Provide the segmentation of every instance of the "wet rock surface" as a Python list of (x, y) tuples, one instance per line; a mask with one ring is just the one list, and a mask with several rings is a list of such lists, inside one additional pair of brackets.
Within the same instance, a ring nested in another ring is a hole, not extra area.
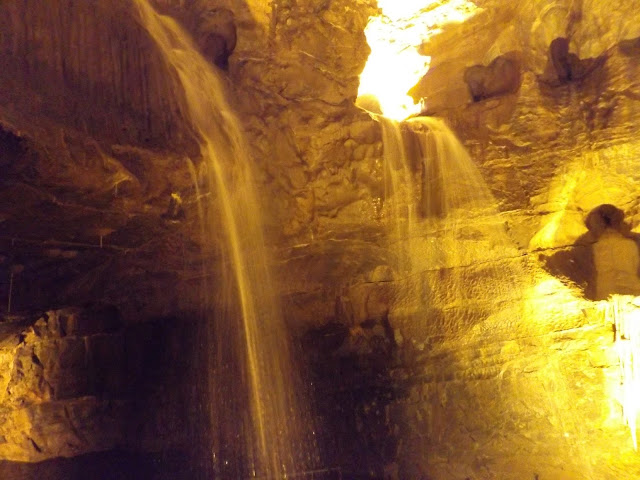
[(98, 451), (116, 448), (157, 451), (170, 444), (176, 445), (186, 440), (189, 426), (182, 416), (185, 408), (193, 402), (186, 384), (192, 359), (189, 353), (180, 353), (181, 345), (193, 342), (194, 329), (186, 322), (170, 319), (125, 326), (117, 309), (109, 306), (98, 306), (87, 309), (70, 309), (46, 312), (39, 317), (23, 319), (12, 317), (0, 323), (0, 357), (2, 364), (0, 379), (0, 439), (0, 455), (7, 460), (25, 462), (39, 461), (58, 456), (68, 457), (91, 451)]
[[(352, 105), (368, 51), (363, 32), (374, 1), (222, 2), (157, 0), (158, 5), (186, 25), (207, 58), (227, 69), (235, 106), (250, 140), (285, 316), (306, 350), (327, 467), (353, 478), (516, 479), (638, 478), (640, 466), (619, 406), (619, 375), (610, 323), (599, 303), (585, 299), (582, 288), (598, 272), (588, 255), (576, 254), (589, 212), (607, 203), (622, 209), (632, 234), (640, 221), (637, 125), (640, 93), (637, 8), (630, 2), (528, 2), (522, 5), (486, 0), (476, 2), (485, 9), (467, 23), (448, 27), (420, 50), (432, 58), (432, 69), (411, 92), (416, 98), (427, 97), (427, 112), (444, 117), (467, 146), (495, 198), (499, 214), (485, 222), (492, 228), (469, 225), (454, 238), (465, 262), (442, 264), (434, 260), (435, 243), (449, 241), (447, 224), (416, 239), (399, 239), (415, 252), (416, 272), (404, 273), (387, 234), (391, 229), (379, 124)], [(1, 325), (0, 411), (0, 453), (3, 458), (31, 461), (117, 447), (161, 452), (185, 437), (179, 399), (195, 382), (179, 374), (188, 339), (181, 320), (169, 325), (148, 320), (198, 306), (202, 264), (195, 192), (186, 156), (199, 168), (197, 148), (168, 71), (124, 2), (100, 3), (97, 14), (77, 2), (56, 1), (39, 10), (32, 2), (4, 2), (0, 11), (0, 125), (0, 303), (15, 313), (97, 301), (116, 307), (119, 314), (83, 322), (87, 312), (55, 312)], [(506, 250), (487, 233), (497, 228), (512, 245)], [(156, 369), (160, 350), (171, 365)], [(483, 69), (469, 78), (464, 72), (480, 64)], [(545, 258), (561, 259), (558, 269), (546, 264)], [(211, 285), (223, 282), (213, 269)]]

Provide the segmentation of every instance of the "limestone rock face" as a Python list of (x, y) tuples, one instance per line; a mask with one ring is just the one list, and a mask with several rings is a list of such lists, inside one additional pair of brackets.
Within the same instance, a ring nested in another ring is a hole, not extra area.
[[(342, 464), (397, 478), (633, 478), (639, 468), (622, 413), (611, 322), (605, 318), (602, 305), (585, 299), (584, 282), (615, 284), (613, 270), (597, 270), (588, 256), (568, 254), (582, 248), (579, 240), (587, 231), (588, 213), (607, 203), (623, 209), (630, 229), (637, 230), (638, 217), (635, 120), (640, 110), (634, 95), (636, 72), (635, 43), (620, 30), (630, 31), (634, 12), (624, 17), (601, 12), (601, 6), (542, 2), (505, 6), (492, 2), (477, 2), (484, 10), (464, 25), (449, 26), (421, 50), (432, 57), (432, 69), (411, 94), (427, 98), (427, 111), (444, 116), (467, 145), (502, 214), (489, 220), (491, 228), (470, 225), (465, 229), (443, 222), (440, 231), (406, 241), (406, 250), (413, 253), (418, 270), (407, 276), (399, 267), (389, 239), (389, 197), (382, 180), (365, 186), (380, 199), (378, 215), (359, 214), (361, 219), (376, 220), (364, 231), (354, 223), (339, 225), (349, 210), (342, 208), (299, 244), (282, 251), (281, 277), (291, 324), (316, 322), (317, 348), (332, 358), (329, 362), (316, 352), (312, 360), (320, 378), (320, 403), (326, 401), (325, 417), (344, 415), (344, 410), (329, 405), (350, 403), (333, 380), (346, 371), (362, 396), (345, 422), (353, 424), (352, 438), (338, 426), (332, 427), (350, 440), (328, 439), (332, 451), (347, 452)], [(474, 103), (463, 74), (472, 66), (490, 66), (497, 58), (518, 58), (521, 74), (517, 88), (487, 88), (500, 82), (478, 80), (480, 101)], [(440, 264), (433, 245), (451, 238), (443, 232), (455, 229), (457, 233), (449, 248), (457, 251), (458, 263)], [(538, 258), (565, 253), (563, 266), (571, 266), (577, 277), (563, 276)], [(612, 34), (588, 40), (594, 19), (605, 15)], [(487, 232), (497, 229), (507, 236), (510, 247), (506, 249)], [(626, 284), (636, 285), (639, 275), (629, 266)], [(379, 356), (372, 354), (381, 345), (392, 344)], [(324, 196), (337, 206), (344, 197)], [(327, 185), (326, 190), (342, 191), (342, 184)], [(608, 293), (633, 293), (615, 286)], [(383, 280), (373, 272), (391, 271)], [(598, 45), (593, 48), (579, 48), (578, 43)], [(383, 322), (388, 322), (391, 334), (384, 333)], [(353, 459), (366, 458), (366, 468)], [(327, 242), (320, 233), (336, 236)]]
[(120, 1), (96, 4), (79, 4), (62, 0), (38, 7), (28, 2), (6, 2), (2, 7), (0, 49), (3, 87), (2, 91), (3, 119), (21, 130), (34, 117), (48, 117), (70, 127), (96, 135), (102, 140), (122, 143), (163, 144), (185, 141), (185, 124), (180, 115), (180, 92), (175, 92), (161, 57), (153, 46), (148, 34), (135, 23), (130, 2)]
[[(431, 111), (435, 112), (444, 107), (460, 106), (467, 102), (469, 97), (461, 89), (462, 71), (474, 65), (488, 65), (497, 58), (508, 53), (517, 53), (521, 58), (524, 71), (541, 76), (554, 57), (558, 57), (557, 47), (564, 43), (562, 58), (571, 57), (574, 67), (568, 67), (569, 60), (564, 60), (564, 76), (568, 75), (567, 68), (575, 70), (574, 79), (587, 74), (591, 63), (620, 42), (637, 38), (636, 18), (638, 14), (629, 3), (614, 12), (597, 2), (541, 1), (527, 2), (517, 6), (491, 0), (474, 2), (483, 9), (462, 26), (447, 25), (443, 33), (421, 47), (423, 54), (432, 56), (431, 70), (411, 93), (415, 98), (428, 97)], [(557, 46), (552, 51), (551, 44)]]
[[(197, 151), (190, 125), (182, 116), (182, 93), (174, 90), (175, 80), (147, 33), (136, 20), (131, 2), (113, 2), (94, 5), (60, 1), (41, 7), (31, 2), (9, 2), (1, 4), (0, 51), (2, 86), (0, 93), (0, 171), (1, 194), (0, 233), (0, 294), (9, 311), (23, 311), (84, 303), (87, 298), (108, 295), (120, 282), (109, 275), (98, 280), (100, 270), (127, 271), (129, 285), (138, 285), (141, 275), (175, 283), (176, 277), (154, 269), (134, 267), (127, 260), (150, 262), (156, 247), (174, 251), (184, 264), (193, 244), (183, 232), (189, 230), (184, 216), (171, 214), (172, 195), (187, 196), (194, 190), (184, 153)], [(180, 244), (180, 248), (163, 236), (171, 230)], [(165, 265), (173, 263), (167, 256)]]
[[(178, 338), (170, 339), (166, 336), (173, 328), (169, 323), (125, 328), (117, 309), (101, 307), (93, 310), (70, 309), (48, 312), (36, 320), (16, 319), (1, 324), (0, 357), (2, 372), (0, 379), (0, 457), (5, 460), (32, 462), (60, 456), (69, 457), (85, 452), (121, 448), (156, 450), (184, 441), (187, 425), (176, 417), (178, 404), (184, 405), (186, 391), (177, 389), (174, 395), (162, 390), (170, 385), (169, 378), (186, 365), (187, 358), (172, 366), (155, 348), (160, 342), (167, 348)], [(137, 407), (141, 401), (148, 403), (144, 409)], [(153, 401), (154, 394), (164, 396)]]
[(504, 56), (500, 56), (493, 60), (490, 65), (486, 66), (476, 65), (465, 70), (464, 75), (464, 79), (468, 86), (473, 99), (477, 101), (492, 97), (516, 92), (520, 85), (520, 64), (516, 57), (511, 59)]
[[(442, 219), (423, 225), (410, 237), (397, 236), (393, 217), (394, 194), (385, 177), (381, 126), (353, 104), (368, 51), (363, 31), (376, 2), (356, 0), (315, 1), (157, 0), (155, 5), (181, 22), (210, 61), (226, 69), (231, 99), (249, 140), (279, 290), (286, 320), (305, 348), (321, 422), (317, 432), (329, 465), (339, 465), (345, 477), (414, 478), (638, 478), (640, 467), (621, 409), (618, 362), (614, 349), (609, 304), (595, 302), (612, 293), (638, 294), (637, 251), (630, 247), (640, 222), (637, 122), (640, 115), (640, 11), (632, 2), (564, 1), (505, 2), (477, 0), (483, 10), (465, 23), (449, 25), (419, 51), (432, 57), (432, 68), (410, 94), (426, 100), (427, 113), (441, 115), (464, 142), (495, 201), (492, 215), (479, 214), (462, 225)], [(7, 323), (0, 351), (0, 457), (30, 461), (120, 446), (159, 450), (185, 438), (174, 409), (181, 368), (147, 372), (147, 356), (165, 348), (173, 362), (193, 339), (181, 337), (181, 322), (155, 337), (152, 319), (201, 306), (202, 267), (219, 259), (202, 258), (193, 172), (201, 168), (197, 146), (171, 73), (125, 1), (84, 3), (58, 0), (41, 5), (22, 0), (0, 4), (0, 303), (13, 311), (49, 310), (26, 324)], [(624, 212), (624, 246), (604, 233), (603, 244), (584, 243), (590, 213), (608, 203)], [(118, 306), (119, 316), (83, 323), (83, 312), (50, 309), (91, 300)], [(135, 402), (148, 402), (155, 417), (131, 420)], [(224, 281), (214, 268), (204, 275), (219, 289)], [(143, 400), (136, 400), (136, 380), (148, 379)], [(612, 265), (621, 250), (628, 266)], [(411, 272), (401, 266), (406, 254), (411, 257)], [(140, 338), (158, 340), (147, 351)]]

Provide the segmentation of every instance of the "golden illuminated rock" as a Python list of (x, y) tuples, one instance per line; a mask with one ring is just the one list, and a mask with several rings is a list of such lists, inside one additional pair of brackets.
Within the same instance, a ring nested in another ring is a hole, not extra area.
[[(275, 286), (281, 294), (287, 322), (309, 356), (318, 407), (326, 422), (317, 433), (346, 478), (350, 475), (399, 478), (638, 479), (640, 463), (628, 426), (633, 410), (621, 408), (635, 383), (621, 383), (621, 358), (616, 350), (609, 294), (638, 294), (636, 234), (640, 231), (638, 123), (640, 119), (640, 9), (630, 1), (473, 1), (478, 10), (466, 20), (415, 26), (409, 68), (427, 75), (407, 81), (390, 59), (381, 62), (375, 81), (400, 88), (401, 101), (442, 118), (461, 140), (495, 204), (493, 212), (453, 223), (442, 216), (441, 188), (465, 183), (461, 174), (446, 182), (436, 172), (448, 167), (410, 161), (409, 178), (420, 203), (420, 215), (436, 217), (412, 230), (390, 226), (395, 191), (385, 178), (383, 129), (354, 105), (369, 51), (364, 27), (388, 2), (310, 0), (265, 2), (157, 0), (156, 4), (184, 24), (210, 59), (226, 65), (233, 106), (250, 141), (269, 247), (277, 254)], [(199, 342), (185, 334), (183, 319), (197, 317), (202, 266), (221, 264), (219, 257), (201, 259), (195, 179), (206, 173), (165, 62), (131, 15), (129, 1), (86, 3), (57, 0), (41, 5), (20, 0), (0, 4), (0, 295), (3, 311), (49, 311), (50, 324), (24, 325), (0, 341), (0, 458), (31, 461), (121, 446), (160, 451), (180, 441), (195, 443), (181, 428), (199, 416), (181, 411), (183, 393), (199, 383), (193, 377), (178, 387), (183, 370), (154, 374), (137, 366), (133, 378), (163, 387), (149, 390), (135, 409), (121, 390), (132, 365), (153, 365), (154, 349), (164, 349), (181, 361)], [(98, 300), (117, 305), (123, 317), (116, 332), (104, 325), (82, 333), (70, 319), (63, 335), (50, 308)], [(628, 229), (593, 233), (588, 216), (608, 204), (621, 211)], [(157, 344), (154, 318), (179, 318)], [(382, 113), (382, 102), (369, 96), (367, 110)], [(220, 275), (213, 268), (206, 279), (222, 291)], [(397, 209), (401, 227), (410, 214), (406, 202)], [(418, 3), (434, 12), (452, 1)], [(427, 196), (422, 188), (428, 181), (441, 186)], [(96, 394), (95, 385), (106, 386), (108, 401)], [(398, 257), (408, 254), (412, 267), (408, 271)], [(177, 214), (173, 194), (180, 196), (183, 213)]]

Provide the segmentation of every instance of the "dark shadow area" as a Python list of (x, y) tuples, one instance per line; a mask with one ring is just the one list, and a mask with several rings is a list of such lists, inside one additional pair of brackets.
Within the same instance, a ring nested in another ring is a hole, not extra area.
[(345, 479), (374, 478), (384, 478), (385, 467), (395, 461), (397, 455), (398, 439), (389, 421), (387, 407), (403, 395), (402, 388), (392, 379), (391, 372), (397, 356), (397, 348), (387, 317), (376, 320), (369, 320), (360, 325), (351, 327), (338, 323), (332, 323), (308, 332), (301, 341), (311, 370), (315, 410), (318, 416), (317, 427), (317, 438), (324, 464), (333, 468)]
[(191, 455), (180, 451), (170, 451), (158, 453), (137, 453), (120, 450), (92, 453), (70, 458), (58, 458), (36, 463), (31, 463), (0, 461), (0, 478), (8, 480), (160, 480), (192, 480), (198, 476), (188, 461)]
[(26, 153), (27, 148), (25, 140), (6, 129), (0, 125), (0, 167), (8, 166)]
[(618, 45), (619, 51), (626, 56), (631, 57), (640, 56), (640, 37), (632, 39), (626, 40), (621, 41)]
[[(189, 315), (153, 319), (125, 325), (117, 308), (111, 305), (94, 304), (83, 307), (29, 315), (0, 317), (0, 350), (4, 355), (4, 364), (13, 367), (3, 373), (8, 382), (0, 418), (8, 421), (0, 426), (0, 445), (11, 448), (24, 458), (38, 459), (97, 450), (115, 450), (104, 453), (84, 454), (71, 459), (53, 458), (37, 463), (0, 461), (0, 479), (165, 479), (207, 479), (212, 477), (199, 474), (200, 439), (206, 435), (202, 401), (195, 389), (202, 380), (195, 345), (198, 341), (199, 323)], [(12, 419), (15, 412), (22, 412), (29, 420), (17, 424)]]

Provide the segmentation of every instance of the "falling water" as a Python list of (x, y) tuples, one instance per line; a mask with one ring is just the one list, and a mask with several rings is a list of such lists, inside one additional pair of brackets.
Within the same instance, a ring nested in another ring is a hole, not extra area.
[(497, 214), (497, 205), (480, 173), (465, 148), (442, 120), (431, 117), (415, 117), (403, 122), (396, 122), (383, 117), (377, 117), (382, 124), (385, 168), (386, 196), (390, 204), (389, 208), (398, 240), (420, 236), (426, 228), (431, 230), (441, 228), (446, 221), (446, 228), (460, 228), (476, 223), (478, 219)]
[(206, 166), (204, 188), (214, 193), (221, 205), (220, 219), (213, 214), (214, 208), (200, 206), (204, 234), (210, 239), (223, 234), (223, 254), (228, 260), (230, 276), (225, 276), (215, 290), (225, 292), (225, 298), (216, 303), (215, 332), (215, 356), (210, 389), (214, 476), (226, 478), (282, 478), (308, 469), (313, 450), (307, 431), (311, 429), (297, 398), (289, 344), (268, 273), (266, 254), (260, 222), (260, 204), (253, 188), (247, 151), (239, 125), (224, 97), (225, 88), (217, 73), (200, 55), (183, 29), (170, 17), (159, 15), (146, 0), (134, 0), (143, 26), (153, 38), (170, 70), (177, 75), (177, 84), (184, 96), (186, 114), (199, 139), (201, 154)]
[(620, 402), (623, 408), (623, 416), (630, 430), (634, 449), (638, 451), (638, 440), (637, 433), (640, 408), (640, 299), (629, 295), (620, 295), (616, 294), (610, 296), (607, 302), (603, 302), (605, 318), (614, 326), (615, 342), (615, 349), (619, 355), (620, 375)]
[[(400, 270), (409, 275), (429, 270), (439, 270), (446, 278), (438, 288), (442, 290), (438, 296), (448, 299), (447, 307), (462, 306), (473, 300), (478, 288), (506, 294), (522, 276), (500, 261), (509, 256), (519, 256), (516, 247), (506, 234), (504, 222), (499, 214), (496, 201), (466, 149), (442, 120), (431, 117), (415, 117), (401, 123), (382, 117), (376, 117), (382, 126), (384, 152), (386, 199), (391, 241), (397, 256)], [(467, 266), (482, 265), (482, 287), (477, 279), (474, 284), (469, 283)]]

